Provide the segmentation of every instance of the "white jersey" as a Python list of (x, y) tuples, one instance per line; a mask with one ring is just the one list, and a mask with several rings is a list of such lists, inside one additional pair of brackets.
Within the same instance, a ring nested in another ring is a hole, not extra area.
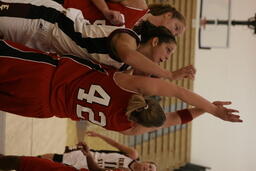
[[(134, 161), (136, 160), (134, 160), (122, 153), (118, 151), (104, 151), (90, 150), (93, 157), (97, 164), (102, 168), (107, 168), (111, 169), (116, 168), (131, 168), (129, 167)], [(86, 158), (80, 150), (75, 150), (77, 151), (73, 151), (66, 153), (63, 154), (63, 163), (66, 164), (70, 165), (78, 169), (83, 168), (88, 168), (87, 162)]]
[(110, 41), (114, 34), (121, 32), (127, 33), (134, 37), (137, 41), (139, 43), (138, 35), (132, 30), (112, 26), (100, 25), (90, 25), (89, 21), (85, 20), (81, 11), (73, 8), (66, 9), (57, 3), (50, 0), (0, 0), (0, 4), (1, 8), (0, 13), (0, 36), (7, 40), (9, 40), (26, 45), (26, 46), (48, 52), (55, 53), (62, 55), (68, 54), (84, 58), (90, 58), (97, 62), (113, 66), (119, 68), (123, 64), (119, 57), (116, 56), (110, 46)]

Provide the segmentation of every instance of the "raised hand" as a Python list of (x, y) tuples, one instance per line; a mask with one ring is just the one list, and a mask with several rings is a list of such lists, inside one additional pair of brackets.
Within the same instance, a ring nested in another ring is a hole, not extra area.
[(179, 80), (185, 78), (194, 79), (196, 71), (196, 70), (193, 65), (189, 65), (189, 66), (184, 67), (173, 72), (172, 73), (172, 79), (175, 80)]
[(217, 110), (216, 114), (214, 114), (214, 116), (219, 118), (225, 121), (234, 122), (243, 122), (240, 118), (240, 116), (234, 113), (238, 113), (239, 111), (234, 109), (230, 109), (223, 106), (228, 105), (232, 104), (231, 103), (230, 101), (214, 101), (213, 104), (216, 105), (218, 109)]
[(77, 145), (78, 148), (82, 151), (85, 156), (91, 155), (90, 154), (90, 149), (86, 143), (84, 142), (79, 142)]

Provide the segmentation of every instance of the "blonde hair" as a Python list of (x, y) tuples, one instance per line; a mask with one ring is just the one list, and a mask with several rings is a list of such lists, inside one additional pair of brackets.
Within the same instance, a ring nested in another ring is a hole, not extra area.
[(145, 97), (145, 98), (141, 95), (133, 95), (129, 102), (126, 114), (129, 120), (133, 121), (143, 126), (148, 127), (156, 127), (160, 126), (165, 122), (166, 118), (164, 111), (163, 112), (162, 108), (157, 101), (149, 97)]

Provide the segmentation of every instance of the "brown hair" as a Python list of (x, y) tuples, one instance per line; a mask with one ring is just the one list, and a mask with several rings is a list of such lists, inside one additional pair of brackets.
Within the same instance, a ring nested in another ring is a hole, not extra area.
[(155, 3), (157, 4), (150, 4), (149, 7), (150, 11), (148, 12), (155, 16), (158, 16), (164, 14), (168, 12), (172, 13), (172, 17), (175, 18), (177, 18), (179, 20), (185, 25), (185, 18), (180, 12), (176, 10), (177, 9), (168, 4), (161, 4)]
[(141, 40), (140, 43), (143, 44), (147, 42), (151, 39), (155, 37), (156, 37), (159, 39), (159, 43), (163, 43), (163, 42), (167, 43), (171, 43), (172, 42), (176, 44), (176, 40), (172, 33), (166, 28), (163, 26), (156, 26), (152, 24), (148, 21), (143, 21), (138, 24), (139, 25), (134, 26), (133, 30), (139, 35), (141, 36)]
[(165, 114), (162, 108), (157, 101), (149, 97), (144, 98), (143, 96), (139, 95), (133, 95), (129, 102), (127, 109), (127, 111), (128, 119), (137, 123), (143, 126), (148, 127), (158, 127), (162, 125), (165, 122), (166, 118)]

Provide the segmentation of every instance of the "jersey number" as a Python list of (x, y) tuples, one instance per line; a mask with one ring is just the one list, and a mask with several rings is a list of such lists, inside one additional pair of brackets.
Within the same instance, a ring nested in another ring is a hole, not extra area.
[[(88, 93), (89, 94), (85, 93), (85, 90), (80, 88), (78, 92), (78, 97), (76, 97), (80, 100), (86, 100), (86, 102), (91, 104), (94, 103), (100, 104), (106, 106), (108, 106), (110, 101), (110, 97), (104, 90), (101, 86), (97, 85), (91, 85), (91, 86)], [(106, 126), (106, 117), (104, 113), (103, 112), (99, 112), (99, 116), (100, 120), (99, 121), (95, 120), (95, 115), (94, 111), (90, 108), (81, 106), (82, 105), (77, 104), (77, 116), (82, 119), (85, 119), (82, 114), (84, 111), (84, 113), (88, 113), (89, 117), (89, 121), (95, 124), (102, 126)], [(97, 92), (98, 95), (100, 95), (100, 97), (95, 96)]]

